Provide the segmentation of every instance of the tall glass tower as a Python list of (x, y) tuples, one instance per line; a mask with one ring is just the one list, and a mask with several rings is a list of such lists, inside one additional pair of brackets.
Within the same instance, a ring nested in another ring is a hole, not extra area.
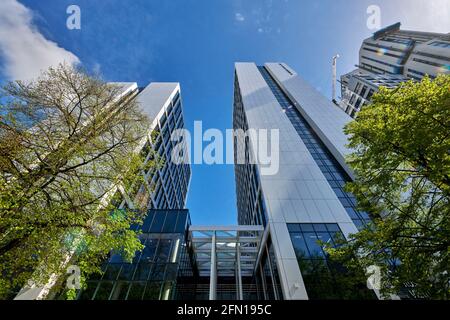
[[(347, 140), (342, 129), (351, 119), (301, 78), (288, 65), (281, 63), (268, 63), (260, 67), (252, 63), (235, 63), (233, 129), (279, 129), (279, 169), (276, 174), (264, 175), (259, 164), (253, 164), (247, 159), (255, 159), (255, 151), (258, 147), (253, 139), (246, 139), (244, 149), (235, 146), (235, 174), (237, 195), (238, 219), (240, 224), (262, 224), (265, 228), (261, 253), (255, 269), (256, 280), (260, 299), (305, 299), (342, 298), (346, 291), (337, 280), (339, 276), (335, 267), (331, 265), (318, 240), (333, 244), (337, 236), (347, 237), (370, 221), (368, 214), (357, 210), (355, 197), (343, 190), (344, 183), (352, 180), (353, 173), (343, 160), (350, 151), (346, 148)], [(353, 296), (359, 298), (373, 298), (374, 294), (363, 286), (354, 290)], [(246, 159), (244, 163), (237, 163), (237, 159)], [(278, 141), (269, 141), (272, 145)]]
[(183, 143), (184, 156), (188, 155), (185, 141), (173, 141), (172, 136), (175, 130), (184, 128), (184, 123), (179, 83), (152, 83), (145, 88), (138, 91), (136, 99), (144, 112), (148, 115), (152, 122), (148, 138), (141, 150), (141, 154), (147, 161), (154, 157), (162, 158), (163, 164), (156, 170), (151, 170), (144, 175), (144, 183), (148, 184), (149, 188), (142, 185), (135, 195), (124, 196), (119, 208), (126, 207), (149, 210), (142, 226), (134, 226), (141, 231), (140, 239), (145, 248), (136, 255), (131, 263), (123, 261), (121, 255), (113, 255), (103, 265), (103, 274), (92, 277), (87, 283), (87, 288), (79, 293), (79, 299), (114, 300), (140, 300), (144, 299), (157, 300), (165, 300), (172, 299), (175, 294), (176, 280), (181, 273), (189, 273), (191, 266), (187, 252), (185, 235), (190, 224), (189, 212), (185, 208), (191, 172), (187, 161), (177, 165), (171, 159), (171, 154), (177, 143)]

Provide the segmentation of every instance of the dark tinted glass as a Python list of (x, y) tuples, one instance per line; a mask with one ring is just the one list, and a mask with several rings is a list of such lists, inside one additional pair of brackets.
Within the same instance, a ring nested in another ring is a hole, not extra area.
[(295, 252), (297, 256), (297, 258), (308, 257), (309, 257), (309, 252), (306, 245), (303, 235), (300, 233), (291, 233), (291, 236)]
[(108, 300), (110, 296), (113, 286), (113, 282), (100, 282), (100, 284), (94, 298), (96, 300)]
[(146, 288), (143, 298), (145, 300), (158, 300), (160, 295), (161, 283), (162, 282), (148, 282)]
[(175, 229), (176, 225), (177, 217), (177, 212), (173, 211), (168, 211), (167, 214), (165, 221), (164, 227), (163, 228), (163, 232), (168, 233), (173, 233)]
[(122, 264), (108, 264), (107, 268), (103, 277), (104, 280), (116, 280), (120, 270)]
[(303, 232), (313, 232), (314, 230), (313, 225), (311, 224), (299, 224), (300, 227)]
[(87, 288), (81, 292), (79, 299), (84, 300), (90, 300), (92, 299), (98, 284), (98, 282), (87, 282)]
[(156, 261), (159, 262), (167, 262), (169, 258), (171, 247), (171, 242), (173, 242), (169, 239), (161, 239), (159, 244), (156, 256)]
[(113, 300), (124, 300), (126, 297), (130, 284), (129, 282), (119, 281), (117, 282), (116, 282), (110, 299)]
[(304, 232), (305, 241), (308, 247), (311, 257), (312, 258), (323, 258), (324, 256), (323, 252), (320, 245), (317, 242), (318, 239), (315, 233), (306, 232), (305, 234)]
[(144, 282), (134, 282), (131, 286), (129, 291), (128, 293), (127, 300), (142, 300), (142, 299), (144, 292), (146, 283)]
[(145, 246), (142, 253), (141, 260), (139, 261), (144, 262), (151, 262), (155, 259), (154, 258), (158, 243), (158, 239), (147, 239), (145, 243)]
[(178, 213), (178, 217), (175, 230), (176, 233), (184, 233), (186, 229), (187, 212), (183, 211), (181, 211)]
[(133, 280), (147, 280), (150, 272), (151, 270), (152, 264), (150, 263), (139, 263), (137, 266), (134, 276)]
[(155, 213), (155, 217), (154, 217), (152, 225), (150, 229), (150, 233), (160, 233), (162, 229), (164, 222), (166, 214), (166, 212), (164, 211), (158, 211), (156, 212)]
[(154, 217), (154, 213), (151, 211), (150, 210), (144, 220), (144, 222), (142, 228), (142, 232), (144, 232), (144, 233), (148, 232), (152, 223), (153, 217)]
[(299, 224), (287, 224), (287, 225), (289, 232), (300, 232), (301, 230)]
[(120, 280), (131, 280), (135, 269), (136, 265), (127, 263), (122, 265), (122, 268), (118, 278)]

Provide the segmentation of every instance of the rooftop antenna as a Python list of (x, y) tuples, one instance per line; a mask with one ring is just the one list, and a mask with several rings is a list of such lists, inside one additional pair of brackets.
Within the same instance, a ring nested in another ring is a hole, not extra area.
[(336, 100), (336, 80), (337, 76), (336, 73), (336, 69), (337, 59), (340, 57), (339, 54), (336, 54), (332, 59), (332, 99), (333, 103), (338, 104)]

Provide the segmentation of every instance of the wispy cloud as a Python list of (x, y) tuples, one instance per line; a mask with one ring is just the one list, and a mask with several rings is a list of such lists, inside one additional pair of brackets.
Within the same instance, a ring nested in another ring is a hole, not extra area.
[(402, 22), (402, 29), (408, 29), (421, 30), (425, 31), (447, 33), (450, 31), (450, 19), (449, 0), (434, 0), (424, 1), (416, 0), (411, 2), (408, 1), (409, 6), (402, 6), (401, 11), (406, 16)]
[(21, 4), (16, 0), (0, 0), (0, 55), (2, 59), (2, 71), (8, 78), (13, 79), (28, 80), (35, 77), (43, 70), (62, 62), (71, 64), (75, 64), (80, 62), (77, 56), (70, 52), (60, 47), (54, 42), (47, 39), (37, 30), (32, 21), (33, 15), (32, 11)]
[(241, 13), (237, 12), (236, 14), (235, 12), (235, 20), (239, 22), (243, 22), (245, 19), (245, 18)]

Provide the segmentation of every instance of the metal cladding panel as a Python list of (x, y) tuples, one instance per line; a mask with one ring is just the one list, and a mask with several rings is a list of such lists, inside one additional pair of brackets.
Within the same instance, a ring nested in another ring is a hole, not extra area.
[(138, 94), (137, 100), (140, 105), (142, 109), (149, 117), (152, 121), (155, 119), (166, 104), (170, 103), (171, 99), (180, 89), (179, 83), (172, 83), (152, 82), (143, 90)]
[(110, 84), (118, 87), (121, 89), (121, 93), (122, 95), (137, 88), (137, 83), (135, 82), (110, 82), (107, 84)]

